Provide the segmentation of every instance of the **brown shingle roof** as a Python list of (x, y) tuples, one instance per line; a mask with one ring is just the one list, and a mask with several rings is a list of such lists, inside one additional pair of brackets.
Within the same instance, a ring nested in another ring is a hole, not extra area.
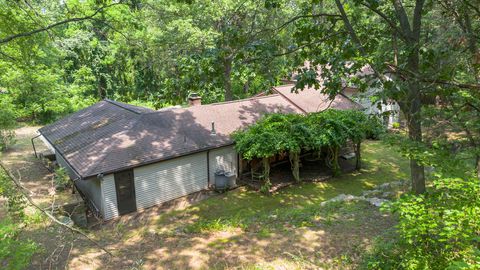
[[(108, 173), (212, 148), (233, 144), (229, 135), (234, 131), (252, 124), (265, 114), (277, 112), (290, 113), (302, 113), (299, 109), (278, 94), (273, 95), (229, 102), (158, 111), (145, 111), (139, 107), (112, 101), (103, 101), (60, 120), (39, 130), (41, 134), (49, 140), (75, 170), (84, 178), (96, 175), (100, 173)], [(211, 135), (211, 122), (215, 123), (216, 135)]]
[(334, 109), (338, 109), (342, 110), (349, 109), (362, 109), (362, 106), (342, 94), (336, 96), (333, 101), (329, 99), (327, 95), (321, 93), (320, 91), (313, 88), (307, 88), (298, 92), (299, 93), (292, 92), (293, 84), (287, 85), (276, 87), (275, 86), (273, 90), (284, 97), (304, 112), (306, 113), (319, 112), (329, 108)]

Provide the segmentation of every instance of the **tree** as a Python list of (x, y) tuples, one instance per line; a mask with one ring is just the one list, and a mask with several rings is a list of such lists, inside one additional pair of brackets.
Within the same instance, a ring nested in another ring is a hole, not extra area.
[[(450, 60), (462, 49), (452, 46), (450, 37), (451, 31), (440, 30), (439, 25), (445, 26), (439, 16), (439, 7), (437, 3), (423, 0), (398, 0), (386, 2), (370, 1), (343, 1), (337, 0), (333, 3), (321, 1), (322, 5), (314, 5), (321, 11), (304, 8), (304, 14), (325, 13), (333, 13), (340, 16), (341, 20), (322, 17), (322, 24), (315, 20), (301, 20), (296, 22), (297, 30), (297, 43), (311, 42), (311, 39), (321, 41), (317, 46), (303, 49), (298, 56), (311, 61), (310, 68), (299, 69), (300, 74), (297, 86), (300, 90), (304, 85), (324, 86), (323, 91), (333, 96), (341, 91), (344, 85), (356, 85), (363, 89), (367, 87), (378, 87), (383, 90), (377, 92), (379, 98), (385, 101), (391, 99), (397, 102), (405, 116), (410, 140), (422, 143), (422, 110), (438, 93), (438, 88), (449, 86), (466, 89), (479, 89), (472, 76), (463, 76), (464, 73), (456, 73), (451, 70), (461, 66)], [(421, 193), (425, 191), (424, 168), (413, 158), (410, 163), (413, 192)], [(321, 84), (313, 74), (317, 74), (317, 66), (323, 66), (320, 75)], [(331, 32), (340, 33), (332, 36)], [(371, 72), (364, 72), (367, 67)]]

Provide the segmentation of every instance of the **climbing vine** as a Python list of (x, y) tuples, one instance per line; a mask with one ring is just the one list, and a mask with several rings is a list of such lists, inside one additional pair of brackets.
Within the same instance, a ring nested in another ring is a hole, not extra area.
[[(363, 113), (355, 110), (335, 110), (331, 109), (322, 112), (310, 114), (306, 116), (295, 114), (269, 114), (247, 129), (235, 132), (232, 136), (236, 144), (235, 149), (247, 160), (262, 159), (265, 185), (270, 185), (269, 175), (270, 167), (269, 158), (279, 154), (288, 154), (294, 179), (300, 182), (300, 155), (303, 150), (312, 150), (320, 152), (324, 148), (328, 149), (327, 165), (331, 168), (335, 176), (340, 173), (340, 167), (338, 161), (339, 149), (350, 140), (355, 146), (356, 155), (360, 158), (360, 149), (361, 143), (369, 133), (378, 132), (371, 127), (378, 128), (369, 122), (373, 121)], [(356, 167), (360, 170), (360, 159), (358, 157)]]

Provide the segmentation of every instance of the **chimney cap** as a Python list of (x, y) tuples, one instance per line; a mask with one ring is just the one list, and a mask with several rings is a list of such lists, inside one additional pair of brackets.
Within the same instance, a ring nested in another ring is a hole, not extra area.
[(188, 97), (189, 100), (192, 100), (201, 99), (201, 96), (197, 93), (191, 93)]
[(188, 97), (188, 102), (189, 106), (196, 106), (201, 105), (201, 100), (202, 102), (201, 96), (196, 93), (191, 93)]

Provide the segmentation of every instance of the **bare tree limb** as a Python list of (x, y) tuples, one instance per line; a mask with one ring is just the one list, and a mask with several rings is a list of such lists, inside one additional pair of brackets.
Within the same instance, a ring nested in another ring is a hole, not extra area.
[(400, 25), (403, 30), (407, 36), (411, 36), (412, 32), (408, 18), (408, 17), (404, 8), (401, 0), (393, 0), (393, 3), (396, 15), (400, 23)]
[(70, 23), (82, 21), (91, 19), (94, 17), (103, 10), (111, 7), (116, 5), (123, 4), (123, 2), (117, 2), (119, 3), (115, 3), (98, 8), (95, 12), (88, 16), (72, 18), (64, 20), (51, 24), (47, 26), (43, 27), (27, 32), (20, 33), (12, 35), (2, 39), (0, 39), (0, 45), (5, 44), (13, 40), (18, 38), (30, 36), (41, 32), (47, 31), (53, 28)]
[(29, 194), (31, 192), (27, 188), (23, 187), (19, 181), (17, 181), (16, 177), (11, 174), (9, 170), (7, 170), (5, 165), (0, 161), (0, 168), (4, 170), (7, 175), (27, 200), (29, 204), (41, 212), (45, 215), (52, 221), (57, 224), (68, 229), (73, 232), (81, 235), (96, 246), (111, 256), (115, 257), (112, 253), (103, 246), (91, 238), (84, 232), (72, 226), (63, 223), (50, 213), (46, 211), (33, 201)]
[(369, 9), (378, 15), (386, 22), (387, 22), (394, 32), (396, 32), (401, 36), (404, 38), (406, 38), (405, 34), (393, 21), (389, 19), (387, 15), (382, 12), (378, 9), (366, 3), (361, 3), (361, 5), (362, 5)]

